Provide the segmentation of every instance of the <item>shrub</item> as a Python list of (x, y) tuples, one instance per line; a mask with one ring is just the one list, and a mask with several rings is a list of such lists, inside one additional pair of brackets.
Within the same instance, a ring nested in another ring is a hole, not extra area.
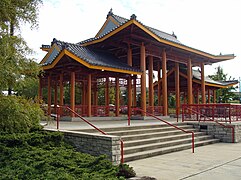
[(39, 123), (41, 119), (44, 115), (42, 109), (41, 111), (40, 105), (30, 100), (27, 100), (21, 97), (11, 96), (4, 96), (0, 95), (0, 131), (2, 134), (5, 133), (10, 133), (29, 132), (32, 128), (37, 129), (35, 128), (39, 126)]
[(135, 177), (136, 175), (135, 170), (134, 172), (133, 168), (126, 164), (120, 164), (118, 167), (118, 171), (117, 176), (119, 177), (121, 176), (127, 178)]

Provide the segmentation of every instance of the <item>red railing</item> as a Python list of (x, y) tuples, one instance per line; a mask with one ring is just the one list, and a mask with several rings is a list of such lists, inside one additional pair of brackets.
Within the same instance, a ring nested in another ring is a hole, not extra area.
[[(218, 124), (219, 125), (220, 125), (225, 128), (231, 128), (232, 130), (232, 140), (233, 144), (235, 140), (234, 139), (234, 128), (233, 126), (225, 125), (221, 123), (214, 119), (214, 118), (216, 116), (212, 115), (211, 117), (213, 118), (212, 120), (209, 116), (208, 118), (205, 114), (200, 113), (200, 108), (199, 110), (198, 108), (199, 111), (197, 111), (192, 108), (188, 108), (188, 105), (184, 105), (186, 111), (183, 110), (182, 113), (182, 122), (187, 121), (202, 121), (206, 122), (204, 121), (214, 122)], [(197, 117), (196, 119), (190, 120), (190, 117), (189, 118), (188, 120), (183, 117), (189, 116), (192, 115), (190, 114), (194, 114), (198, 116)], [(202, 118), (198, 118), (199, 117), (203, 117), (203, 120)], [(188, 114), (183, 114), (186, 112)], [(211, 110), (214, 111), (214, 108)], [(190, 105), (191, 107), (193, 106), (191, 105)]]
[[(195, 148), (194, 141), (194, 132), (192, 131), (187, 131), (170, 123), (158, 117), (157, 117), (154, 115), (150, 113), (146, 112), (140, 108), (134, 107), (136, 108), (132, 108), (133, 111), (139, 111), (146, 114), (147, 115), (152, 117), (162, 122), (163, 122), (168, 125), (171, 126), (176, 129), (180, 130), (185, 133), (191, 133), (192, 135), (192, 151), (194, 154), (194, 146)], [(130, 125), (130, 117), (128, 117), (128, 125)]]
[[(60, 113), (60, 108), (64, 108), (71, 112), (71, 113), (76, 114), (74, 115), (78, 117), (82, 120), (95, 129), (105, 135), (109, 135), (108, 134), (97, 127), (91, 123), (87, 120), (85, 119), (73, 110), (70, 108), (66, 106), (61, 106), (63, 107), (58, 107), (57, 110), (57, 129), (59, 129)], [(124, 163), (124, 144), (123, 140), (120, 140), (121, 148), (121, 163)]]
[(189, 105), (187, 104), (183, 104), (182, 107), (182, 118), (183, 120), (194, 121), (200, 121), (198, 120), (205, 121), (209, 121), (210, 119), (214, 119), (217, 121), (225, 122), (229, 122), (229, 123), (237, 121), (241, 121), (241, 104), (193, 104)]

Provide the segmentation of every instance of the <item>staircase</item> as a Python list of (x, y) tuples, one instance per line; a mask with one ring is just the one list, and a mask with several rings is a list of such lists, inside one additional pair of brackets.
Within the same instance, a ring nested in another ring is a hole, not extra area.
[[(191, 153), (192, 143), (191, 133), (185, 133), (180, 130), (178, 130), (173, 127), (163, 124), (158, 125), (146, 125), (138, 126), (122, 127), (106, 128), (102, 128), (103, 131), (110, 135), (121, 136), (121, 138), (124, 142), (124, 161), (127, 162), (140, 159), (151, 157), (164, 154), (183, 150), (190, 149)], [(173, 123), (178, 127), (188, 131), (193, 131), (195, 134), (195, 147), (202, 146), (210, 144), (219, 142), (219, 139), (213, 139), (213, 137), (208, 135), (204, 132), (200, 132), (191, 125), (184, 123)], [(95, 132), (97, 131), (91, 130), (83, 130), (86, 132)]]

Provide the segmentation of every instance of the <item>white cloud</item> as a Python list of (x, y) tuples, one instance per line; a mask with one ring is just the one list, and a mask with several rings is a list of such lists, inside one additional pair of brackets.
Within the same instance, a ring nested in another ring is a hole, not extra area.
[[(187, 0), (134, 0), (101, 0), (81, 0), (46, 0), (40, 10), (39, 21), (39, 29), (32, 31), (27, 27), (22, 30), (24, 37), (30, 46), (37, 52), (36, 57), (39, 61), (43, 58), (45, 53), (41, 52), (39, 48), (42, 44), (50, 44), (53, 38), (75, 43), (95, 36), (95, 35), (104, 23), (108, 11), (112, 8), (114, 13), (123, 17), (128, 18), (134, 13), (140, 21), (147, 25), (166, 32), (171, 33), (174, 31), (180, 41), (189, 46), (214, 54), (218, 54), (222, 51), (222, 54), (234, 53), (237, 57), (233, 60), (221, 63), (225, 73), (237, 78), (240, 76), (239, 69), (241, 66), (240, 58), (241, 52), (240, 44), (241, 40), (241, 28), (239, 24), (239, 17), (241, 17), (241, 10), (240, 12), (241, 2), (238, 0)], [(214, 70), (217, 65), (213, 65), (211, 68), (207, 66), (207, 73)]]

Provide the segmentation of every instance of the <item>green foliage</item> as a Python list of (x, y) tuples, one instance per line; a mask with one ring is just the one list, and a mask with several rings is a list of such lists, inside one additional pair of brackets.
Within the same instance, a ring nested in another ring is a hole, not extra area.
[(25, 132), (29, 132), (32, 128), (36, 128), (37, 125), (38, 127), (40, 121), (43, 116), (43, 112), (40, 107), (39, 104), (35, 103), (31, 100), (27, 100), (23, 98), (19, 97), (9, 96), (1, 96), (0, 94), (0, 132), (3, 133), (12, 133)]
[[(235, 98), (235, 94), (232, 92), (230, 91), (236, 89), (232, 86), (230, 87), (225, 88), (221, 89), (218, 89), (216, 92), (216, 93), (218, 100), (219, 103), (226, 103), (230, 101), (228, 100)], [(233, 80), (230, 75), (229, 79), (228, 76), (228, 75), (224, 73), (223, 68), (219, 66), (215, 69), (217, 70), (215, 74), (214, 75), (210, 75), (209, 77), (214, 80), (217, 81), (223, 82), (224, 81)]]
[(117, 175), (118, 177), (120, 176), (124, 176), (122, 177), (128, 178), (135, 177), (136, 175), (135, 170), (134, 172), (133, 168), (126, 164), (120, 164), (118, 167), (118, 171)]
[(23, 38), (22, 39), (21, 34), (15, 34), (22, 31), (14, 31), (16, 30), (20, 30), (20, 24), (27, 23), (31, 25), (31, 27), (38, 27), (37, 19), (38, 11), (38, 6), (43, 1), (39, 0), (1, 0), (0, 3), (0, 90), (11, 89), (16, 89), (20, 81), (30, 74), (39, 74), (39, 68), (33, 60), (26, 57), (28, 55), (32, 53), (31, 49), (27, 45)]
[[(94, 157), (90, 155), (77, 152), (69, 145), (63, 141), (63, 135), (58, 132), (48, 132), (39, 130), (39, 131), (26, 134), (12, 134), (3, 136), (0, 136), (0, 169), (1, 179), (72, 179), (96, 179), (100, 180), (117, 179), (123, 179), (123, 177), (116, 177), (121, 175), (124, 173), (118, 173), (118, 169), (132, 169), (125, 165), (119, 167), (113, 166), (111, 162), (107, 160), (105, 156)], [(123, 174), (129, 174), (128, 172)]]

